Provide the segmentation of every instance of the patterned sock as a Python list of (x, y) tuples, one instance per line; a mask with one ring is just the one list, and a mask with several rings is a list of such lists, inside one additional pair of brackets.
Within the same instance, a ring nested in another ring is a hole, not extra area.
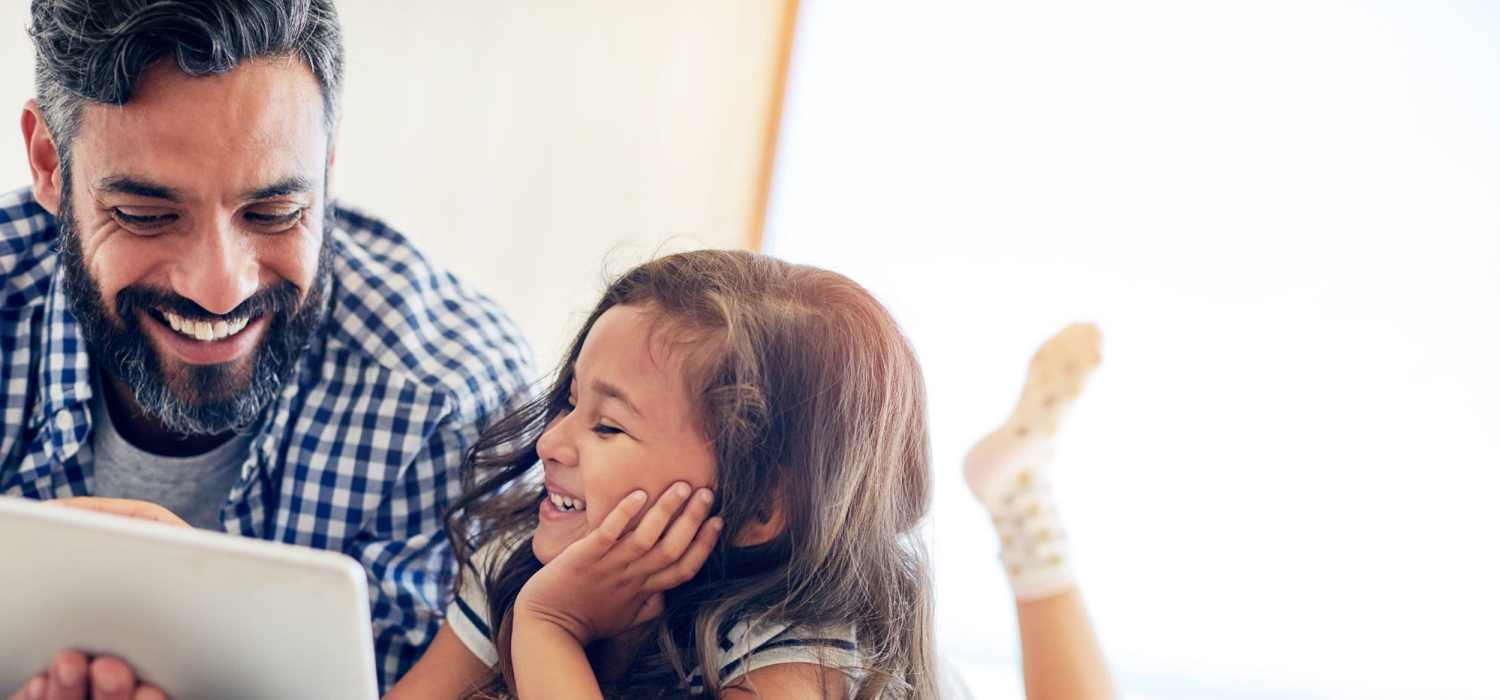
[(974, 446), (965, 459), (965, 477), (977, 498), (988, 510), (1001, 541), (1001, 558), (1018, 601), (1038, 600), (1063, 592), (1075, 585), (1067, 541), (1048, 479), (1058, 425), (1100, 362), (1100, 336), (1097, 328), (1087, 323), (1068, 327), (1044, 344), (1033, 357), (1020, 401), (1006, 424)]

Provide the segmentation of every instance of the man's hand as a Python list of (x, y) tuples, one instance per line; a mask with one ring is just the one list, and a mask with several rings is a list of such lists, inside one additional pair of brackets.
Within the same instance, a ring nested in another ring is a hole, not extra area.
[(9, 700), (167, 700), (166, 694), (156, 687), (140, 682), (127, 664), (114, 657), (98, 657), (91, 659), (76, 651), (68, 650), (57, 654), (47, 669), (27, 682), (11, 696)]
[(75, 497), (45, 501), (45, 503), (72, 508), (116, 515), (187, 528), (192, 528), (188, 523), (167, 509), (151, 502), (137, 500), (90, 497)]

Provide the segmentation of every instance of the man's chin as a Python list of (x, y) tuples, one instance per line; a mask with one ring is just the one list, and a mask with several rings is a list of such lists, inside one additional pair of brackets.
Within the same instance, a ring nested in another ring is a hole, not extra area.
[(166, 369), (166, 386), (169, 393), (184, 406), (197, 410), (233, 403), (251, 389), (252, 360), (240, 360), (235, 362), (212, 365), (191, 365), (174, 361)]

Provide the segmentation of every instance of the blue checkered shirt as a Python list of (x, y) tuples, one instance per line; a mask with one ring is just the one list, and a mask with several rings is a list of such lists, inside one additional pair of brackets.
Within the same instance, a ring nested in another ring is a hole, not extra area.
[[(530, 351), (510, 319), (491, 302), (427, 261), (404, 237), (373, 218), (339, 207), (333, 237), (335, 259), (328, 317), (257, 430), (249, 457), (219, 514), (227, 532), (347, 553), (368, 571), (376, 659), (383, 693), (415, 661), (438, 631), (456, 567), (443, 530), (442, 513), (460, 493), (463, 456), (483, 426), (528, 399), (535, 370)], [(55, 219), (35, 202), (29, 189), (0, 196), (0, 494), (42, 499), (90, 494), (93, 477), (89, 403), (94, 391), (81, 330), (64, 297)]]

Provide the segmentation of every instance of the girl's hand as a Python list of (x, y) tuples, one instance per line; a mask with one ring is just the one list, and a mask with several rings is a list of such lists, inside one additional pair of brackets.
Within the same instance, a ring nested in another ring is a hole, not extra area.
[(137, 500), (91, 497), (74, 497), (45, 501), (45, 503), (66, 507), (116, 515), (187, 528), (192, 528), (188, 523), (167, 509), (154, 503)]
[(515, 624), (548, 623), (563, 629), (582, 646), (595, 639), (609, 637), (656, 617), (663, 611), (662, 593), (692, 579), (709, 556), (723, 527), (721, 518), (706, 519), (714, 497), (709, 489), (700, 489), (693, 495), (691, 485), (679, 481), (664, 493), (631, 531), (625, 530), (634, 516), (644, 508), (648, 494), (637, 490), (618, 503), (597, 529), (570, 545), (530, 579), (518, 595), (515, 606)]

